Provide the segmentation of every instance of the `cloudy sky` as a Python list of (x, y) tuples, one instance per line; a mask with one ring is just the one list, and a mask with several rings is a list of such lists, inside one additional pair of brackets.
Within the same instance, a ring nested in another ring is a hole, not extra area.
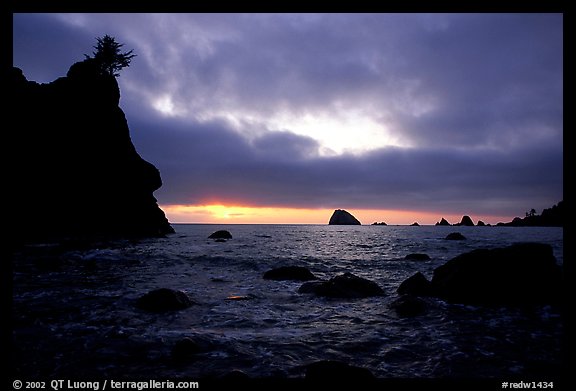
[(278, 222), (325, 223), (334, 208), (346, 208), (367, 224), (377, 220), (395, 224), (433, 223), (443, 217), (454, 223), (465, 213), (489, 223), (508, 220), (533, 208), (539, 212), (563, 199), (563, 19), (562, 14), (121, 14), (13, 14), (13, 65), (21, 68), (29, 80), (45, 83), (65, 75), (70, 65), (92, 52), (96, 37), (110, 34), (138, 55), (119, 78), (122, 96), (120, 104), (128, 119), (133, 141), (140, 154), (159, 168), (165, 185), (154, 194), (172, 222)]

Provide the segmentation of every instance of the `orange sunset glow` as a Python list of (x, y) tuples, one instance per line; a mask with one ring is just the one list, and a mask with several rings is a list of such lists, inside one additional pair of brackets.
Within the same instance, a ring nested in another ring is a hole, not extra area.
[[(212, 204), (214, 205), (160, 205), (172, 223), (206, 223), (235, 224), (327, 224), (334, 209), (311, 209), (280, 207), (254, 207), (231, 205)], [(422, 225), (433, 225), (443, 217), (451, 223), (458, 223), (463, 215), (445, 214), (434, 212), (387, 210), (361, 209), (347, 209), (365, 225), (383, 221), (390, 225), (407, 225), (417, 222)], [(475, 223), (479, 220), (492, 224), (502, 221), (511, 221), (511, 216), (471, 216)]]

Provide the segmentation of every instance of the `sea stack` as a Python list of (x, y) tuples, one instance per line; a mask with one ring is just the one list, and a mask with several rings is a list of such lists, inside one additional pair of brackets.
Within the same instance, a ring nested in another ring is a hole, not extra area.
[(345, 210), (337, 209), (333, 213), (329, 221), (329, 225), (361, 225), (361, 222), (358, 220), (351, 214)]
[(464, 215), (459, 223), (455, 225), (462, 226), (474, 226), (474, 224), (472, 220), (469, 215)]
[(20, 69), (13, 68), (11, 76), (10, 108), (6, 121), (10, 138), (10, 151), (13, 158), (6, 188), (12, 189), (7, 205), (18, 214), (12, 215), (5, 222), (15, 236), (28, 239), (75, 237), (85, 238), (106, 236), (119, 237), (160, 236), (173, 231), (152, 193), (163, 185), (158, 169), (139, 155), (131, 140), (127, 119), (119, 106), (120, 90), (115, 77), (102, 74), (91, 58), (71, 66), (66, 76), (47, 84), (40, 84), (27, 80)]

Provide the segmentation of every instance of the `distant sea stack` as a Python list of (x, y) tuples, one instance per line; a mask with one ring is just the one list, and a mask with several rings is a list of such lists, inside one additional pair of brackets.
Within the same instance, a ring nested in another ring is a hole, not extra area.
[(464, 215), (461, 220), (460, 223), (454, 225), (459, 226), (474, 226), (474, 224), (472, 220), (469, 215)]
[(441, 218), (441, 221), (438, 222), (434, 225), (439, 226), (448, 226), (452, 225), (444, 218)]
[(27, 80), (20, 69), (12, 68), (9, 118), (5, 120), (10, 139), (9, 149), (12, 162), (9, 167), (8, 185), (10, 216), (7, 223), (14, 236), (22, 239), (101, 236), (126, 237), (157, 236), (174, 232), (152, 193), (163, 185), (158, 169), (140, 157), (131, 141), (129, 128), (124, 113), (119, 106), (120, 91), (115, 77), (101, 74), (90, 58), (71, 66), (66, 76), (47, 84), (40, 84)]
[(345, 210), (337, 209), (333, 213), (329, 221), (329, 225), (361, 225), (361, 222), (358, 220), (351, 214)]

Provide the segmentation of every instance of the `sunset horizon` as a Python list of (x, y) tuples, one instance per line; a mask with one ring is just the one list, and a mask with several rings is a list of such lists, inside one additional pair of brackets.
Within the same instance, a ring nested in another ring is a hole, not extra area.
[(180, 224), (307, 224), (319, 225), (327, 224), (334, 210), (343, 209), (349, 212), (361, 221), (362, 225), (369, 225), (383, 222), (389, 225), (410, 225), (416, 222), (421, 225), (434, 225), (443, 218), (451, 224), (456, 224), (460, 222), (463, 216), (469, 216), (475, 224), (479, 221), (492, 225), (509, 222), (516, 217), (525, 217), (521, 214), (513, 216), (477, 215), (469, 213), (456, 214), (452, 213), (366, 209), (358, 208), (312, 208), (266, 207), (217, 204), (204, 205), (160, 205), (171, 223)]

